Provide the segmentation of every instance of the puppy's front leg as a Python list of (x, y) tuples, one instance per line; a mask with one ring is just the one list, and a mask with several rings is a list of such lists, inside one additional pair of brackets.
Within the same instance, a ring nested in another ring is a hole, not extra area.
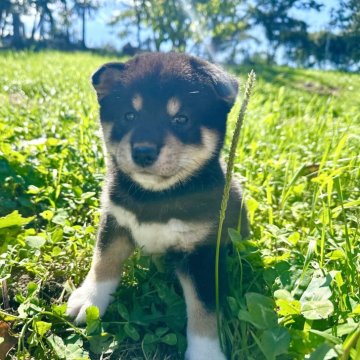
[(96, 246), (90, 270), (81, 286), (72, 293), (68, 301), (67, 310), (67, 315), (74, 318), (76, 323), (83, 323), (86, 319), (86, 312), (87, 307), (94, 305), (98, 307), (102, 316), (111, 300), (111, 294), (115, 292), (117, 286), (120, 280), (121, 269), (123, 262), (127, 259), (134, 249), (128, 233), (125, 229), (119, 227), (114, 217), (108, 214), (104, 214), (101, 219), (98, 233)]
[(214, 263), (215, 253), (212, 248), (205, 247), (195, 251), (195, 253), (190, 255), (183, 265), (178, 268), (177, 274), (183, 289), (186, 305), (188, 322), (187, 327), (187, 339), (188, 345), (185, 357), (186, 360), (226, 360), (225, 356), (222, 352), (217, 333), (217, 323), (215, 309)]

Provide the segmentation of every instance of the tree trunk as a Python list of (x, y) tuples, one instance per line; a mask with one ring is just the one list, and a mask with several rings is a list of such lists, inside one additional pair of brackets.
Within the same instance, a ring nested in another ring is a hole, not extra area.
[[(2, 30), (3, 25), (2, 27), (3, 12), (4, 11), (0, 10), (0, 27)], [(3, 35), (3, 34), (1, 31), (0, 37), (4, 36)]]
[(137, 34), (136, 32), (137, 41), (138, 45), (137, 43), (138, 48), (141, 48), (141, 17), (137, 2), (135, 0), (134, 4), (136, 17), (136, 28)]
[(12, 42), (14, 47), (17, 48), (21, 48), (23, 44), (23, 40), (21, 34), (21, 25), (20, 14), (16, 13), (12, 13), (13, 25), (13, 40)]
[(82, 8), (82, 41), (81, 45), (83, 49), (86, 49), (85, 39), (86, 33), (85, 34), (86, 30), (85, 28), (86, 26), (86, 21), (85, 12), (85, 8)]
[(65, 30), (66, 42), (69, 46), (70, 42), (70, 30), (69, 17), (67, 3), (68, 2), (64, 1), (64, 20)]
[(38, 24), (38, 28), (36, 29), (39, 29), (39, 39), (42, 40), (44, 39), (44, 33), (45, 35), (44, 26), (44, 13), (42, 12), (40, 16), (39, 22)]
[(34, 17), (34, 20), (32, 29), (31, 34), (31, 38), (30, 38), (32, 42), (34, 40), (36, 31), (38, 27), (38, 22), (37, 24), (38, 17), (38, 13), (37, 11)]

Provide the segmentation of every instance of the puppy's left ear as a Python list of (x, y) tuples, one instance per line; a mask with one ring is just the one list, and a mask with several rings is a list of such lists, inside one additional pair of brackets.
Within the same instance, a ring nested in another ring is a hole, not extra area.
[(121, 83), (123, 77), (123, 73), (126, 67), (125, 63), (115, 62), (110, 62), (112, 63), (107, 63), (102, 66), (93, 74), (91, 78), (92, 84), (96, 91), (99, 101), (109, 94), (116, 85)]
[(217, 95), (223, 100), (231, 107), (232, 107), (236, 99), (239, 85), (237, 79), (233, 76), (228, 73), (223, 69), (219, 66), (197, 58), (193, 57), (191, 60), (191, 65), (197, 70), (208, 78), (211, 82)]

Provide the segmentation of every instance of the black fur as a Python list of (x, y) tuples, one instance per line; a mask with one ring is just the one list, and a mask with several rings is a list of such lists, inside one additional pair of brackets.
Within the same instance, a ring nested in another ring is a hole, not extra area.
[[(172, 218), (176, 218), (181, 220), (198, 221), (211, 219), (215, 222), (218, 222), (220, 206), (225, 180), (224, 174), (220, 165), (219, 159), (214, 159), (196, 175), (183, 184), (163, 191), (159, 191), (155, 192), (144, 189), (125, 174), (120, 171), (114, 170), (113, 176), (109, 181), (109, 187), (110, 199), (116, 204), (121, 206), (135, 214), (139, 222), (158, 222), (163, 223)], [(232, 187), (224, 227), (237, 227), (239, 220), (239, 215), (241, 208), (241, 196), (236, 187)], [(245, 207), (243, 207), (240, 215), (241, 219), (241, 234), (244, 239), (249, 236), (249, 227)]]
[[(205, 245), (197, 248), (192, 253), (173, 252), (169, 252), (166, 257), (167, 262), (172, 269), (190, 278), (193, 283), (196, 292), (200, 300), (209, 312), (213, 312), (215, 309), (215, 262), (216, 247), (212, 245)], [(227, 289), (226, 266), (226, 258), (227, 246), (220, 246), (219, 267), (219, 288), (220, 302), (223, 302)]]
[(119, 226), (116, 220), (112, 215), (107, 214), (101, 217), (98, 229), (97, 244), (99, 248), (103, 251), (109, 246), (110, 246), (114, 239), (124, 236), (128, 237), (131, 241), (131, 235), (128, 229)]

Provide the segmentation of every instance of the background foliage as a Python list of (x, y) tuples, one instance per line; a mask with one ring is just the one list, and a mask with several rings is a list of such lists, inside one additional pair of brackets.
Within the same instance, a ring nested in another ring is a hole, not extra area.
[[(90, 18), (98, 16), (103, 6), (113, 4), (113, 12), (105, 13), (107, 17), (104, 21), (108, 23), (118, 35), (120, 43), (125, 44), (123, 51), (129, 55), (142, 50), (175, 50), (186, 51), (210, 58), (217, 56), (225, 62), (231, 63), (260, 61), (270, 63), (285, 59), (293, 65), (327, 67), (351, 70), (358, 70), (360, 65), (360, 4), (358, 0), (343, 0), (335, 2), (331, 10), (331, 16), (321, 31), (317, 30), (315, 24), (311, 23), (307, 14), (311, 11), (321, 14), (327, 2), (323, 0), (176, 0), (140, 0), (120, 1), (90, 0), (0, 0), (0, 46), (4, 47), (37, 49), (47, 47), (62, 49), (86, 49), (86, 25)], [(81, 23), (80, 35), (76, 30)]]
[[(121, 286), (105, 316), (100, 321), (96, 307), (88, 310), (86, 328), (75, 326), (64, 317), (66, 299), (71, 291), (82, 281), (89, 268), (98, 220), (99, 195), (104, 173), (104, 164), (95, 97), (87, 79), (97, 66), (112, 59), (102, 56), (82, 53), (68, 54), (57, 52), (5, 52), (0, 57), (0, 174), (0, 230), (1, 328), (10, 325), (16, 344), (9, 354), (12, 359), (180, 359), (185, 349), (185, 311), (180, 288), (158, 259), (153, 262), (137, 253), (128, 261)], [(360, 119), (358, 104), (360, 77), (354, 74), (260, 67), (255, 69), (259, 78), (245, 121), (235, 167), (236, 175), (243, 185), (253, 232), (250, 240), (242, 241), (235, 229), (228, 231), (234, 247), (228, 258), (230, 291), (222, 327), (223, 341), (232, 359), (358, 359), (360, 355), (359, 235), (360, 231), (360, 169), (359, 165)], [(230, 69), (244, 80), (248, 69), (235, 66)], [(229, 117), (229, 139), (235, 115)], [(9, 334), (0, 332), (0, 339), (8, 339)]]

